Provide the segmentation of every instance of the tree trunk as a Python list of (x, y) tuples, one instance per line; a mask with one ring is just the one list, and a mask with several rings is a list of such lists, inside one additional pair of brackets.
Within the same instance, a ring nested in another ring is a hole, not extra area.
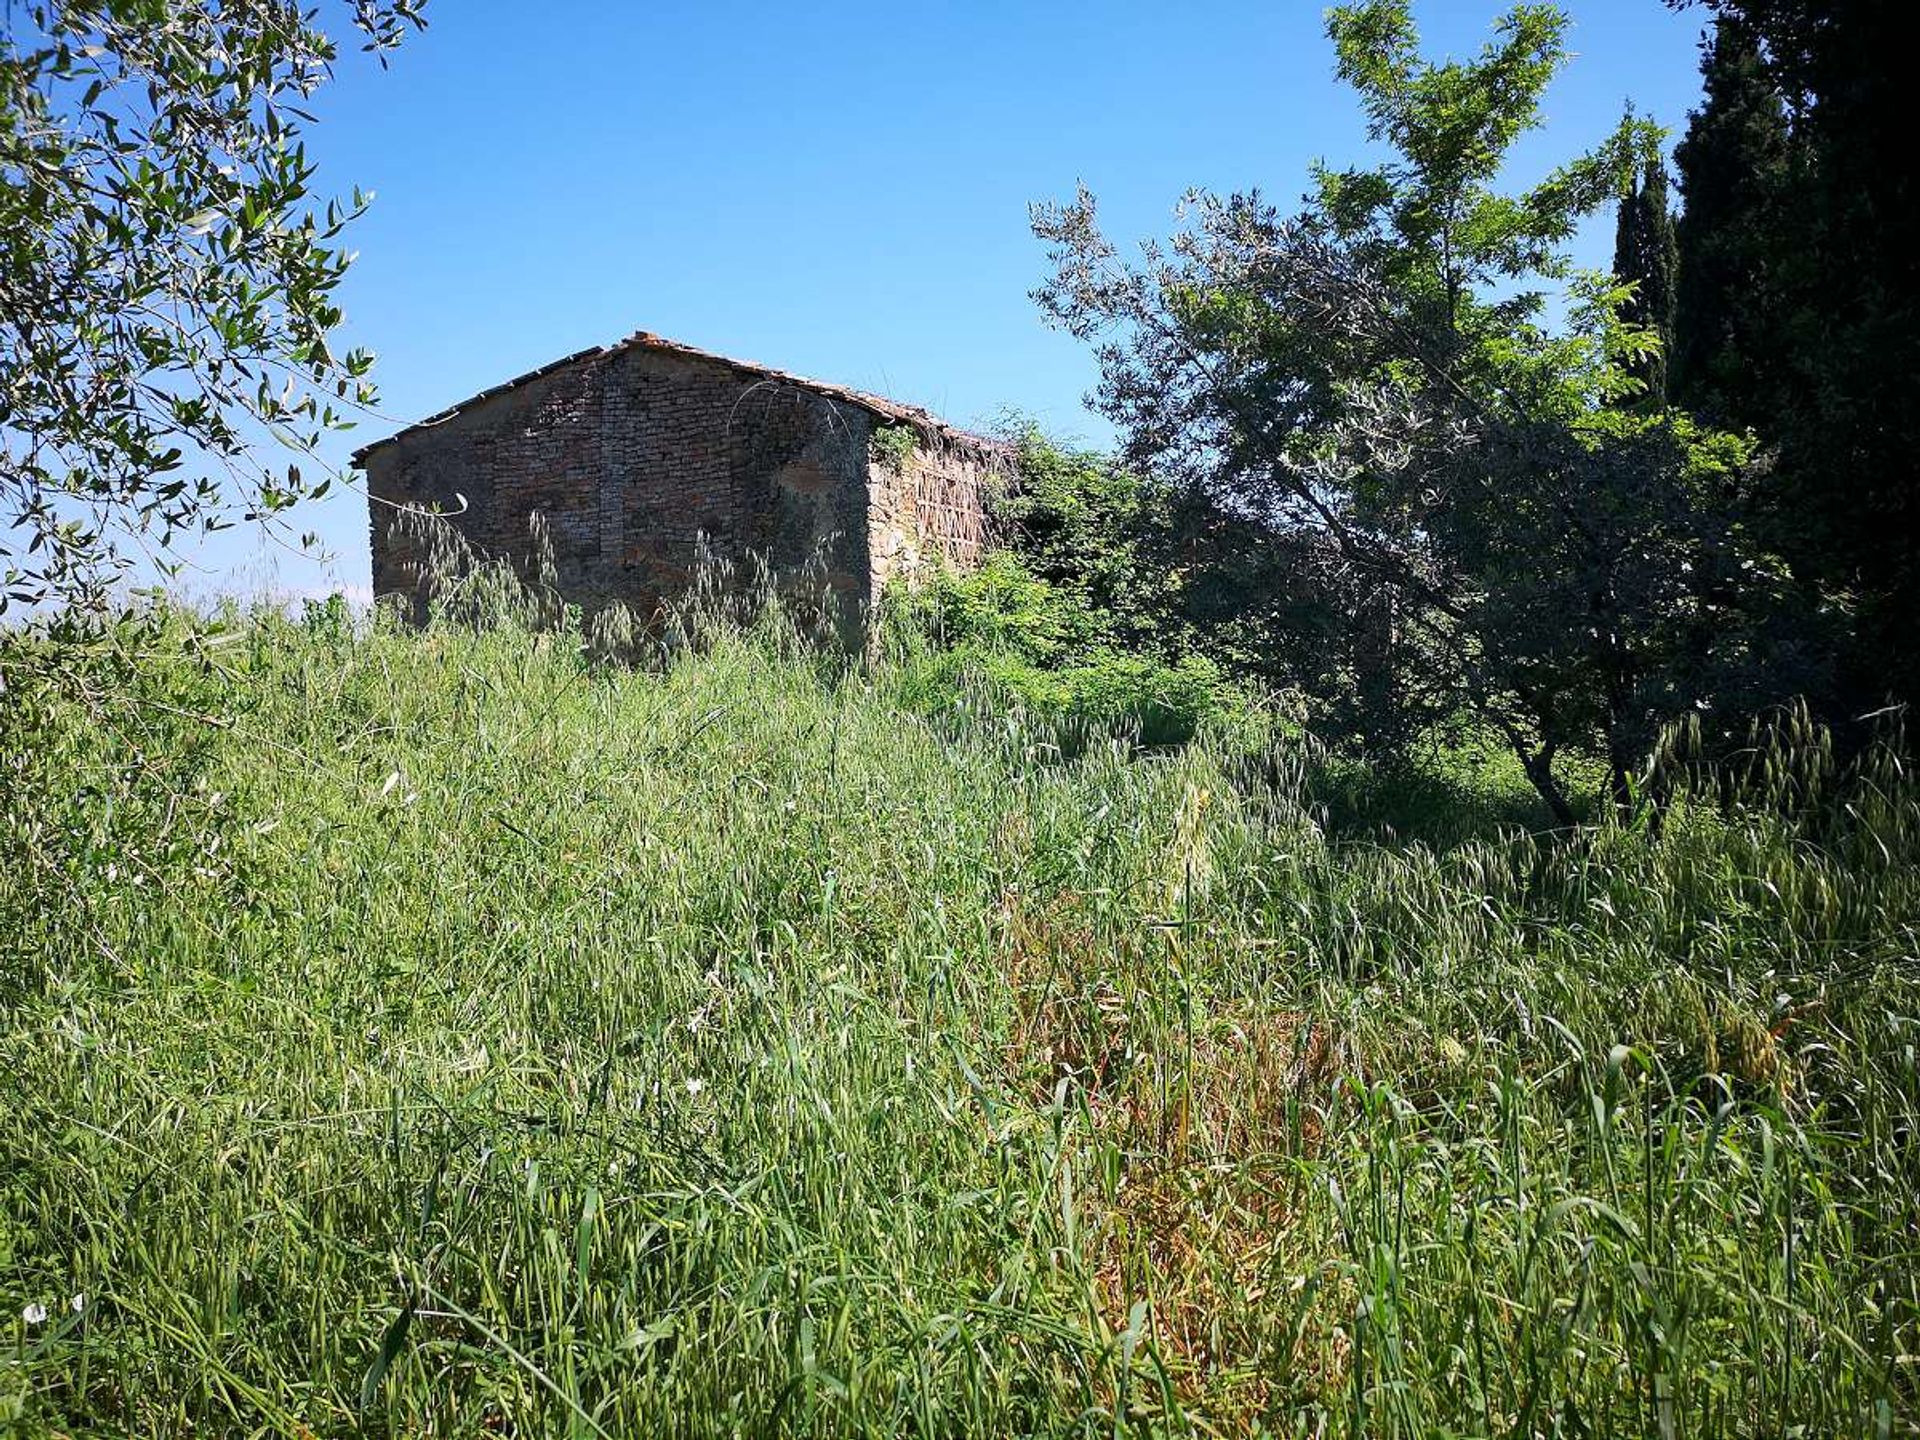
[(1577, 817), (1552, 771), (1551, 766), (1557, 747), (1551, 743), (1545, 743), (1536, 750), (1520, 749), (1520, 758), (1529, 779), (1559, 825), (1570, 828), (1577, 823)]

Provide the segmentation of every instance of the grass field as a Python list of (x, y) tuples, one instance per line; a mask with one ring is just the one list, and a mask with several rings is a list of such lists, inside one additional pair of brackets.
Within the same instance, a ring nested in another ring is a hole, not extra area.
[(938, 728), (903, 709), (886, 663), (834, 672), (772, 629), (726, 636), (654, 670), (589, 666), (565, 633), (377, 630), (319, 609), (306, 621), (232, 618), (206, 643), (156, 624), (42, 685), (17, 637), (0, 655), (0, 1430), (27, 1435), (1277, 1434), (1282, 1435), (1842, 1436), (1920, 1434), (1920, 786), (1884, 753), (1851, 778), (1831, 774), (1816, 736), (1787, 734), (1728, 805), (1683, 795), (1663, 832), (1371, 842), (1323, 823), (1307, 752), (1206, 741), (1166, 754), (1095, 742), (1069, 761), (988, 700)]

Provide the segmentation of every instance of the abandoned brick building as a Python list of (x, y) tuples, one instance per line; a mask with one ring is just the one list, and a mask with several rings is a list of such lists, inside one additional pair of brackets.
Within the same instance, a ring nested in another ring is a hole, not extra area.
[(706, 352), (642, 332), (620, 343), (575, 354), (476, 396), (356, 453), (370, 496), (373, 584), (376, 595), (418, 596), (422, 582), (419, 550), (396, 521), (402, 507), (448, 511), (452, 525), (482, 554), (529, 562), (536, 514), (545, 518), (560, 594), (590, 612), (618, 599), (645, 621), (689, 583), (701, 549), (724, 561), (763, 557), (778, 579), (812, 570), (839, 600), (840, 620), (856, 624), (890, 578), (942, 563), (963, 569), (977, 562), (985, 542), (985, 493), (1007, 458), (1002, 445), (951, 427), (922, 409)]

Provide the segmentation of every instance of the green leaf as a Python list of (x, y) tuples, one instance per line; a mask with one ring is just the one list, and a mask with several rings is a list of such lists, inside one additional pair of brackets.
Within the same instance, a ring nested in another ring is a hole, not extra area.
[(417, 1298), (410, 1296), (399, 1313), (386, 1329), (379, 1350), (362, 1383), (359, 1399), (359, 1408), (363, 1413), (369, 1409), (392, 1364), (404, 1347), (417, 1304)]

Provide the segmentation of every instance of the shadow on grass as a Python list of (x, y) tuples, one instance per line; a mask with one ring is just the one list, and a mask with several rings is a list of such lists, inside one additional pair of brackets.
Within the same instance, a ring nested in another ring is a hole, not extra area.
[(1420, 843), (1437, 852), (1519, 831), (1539, 833), (1560, 828), (1538, 794), (1522, 780), (1500, 773), (1499, 768), (1460, 763), (1386, 771), (1354, 762), (1330, 762), (1313, 770), (1308, 789), (1327, 837), (1334, 842), (1366, 842), (1392, 845)]

